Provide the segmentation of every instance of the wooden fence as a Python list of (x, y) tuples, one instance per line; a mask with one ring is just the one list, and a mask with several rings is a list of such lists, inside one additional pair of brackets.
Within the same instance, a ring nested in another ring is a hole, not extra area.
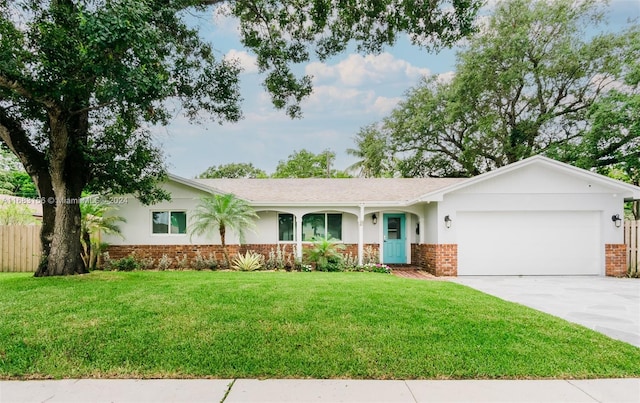
[(632, 272), (638, 271), (639, 250), (640, 244), (640, 221), (625, 221), (624, 232), (624, 240), (627, 247), (628, 261), (629, 267)]
[(41, 245), (39, 237), (41, 225), (0, 225), (0, 272), (35, 272), (39, 263), (41, 256)]

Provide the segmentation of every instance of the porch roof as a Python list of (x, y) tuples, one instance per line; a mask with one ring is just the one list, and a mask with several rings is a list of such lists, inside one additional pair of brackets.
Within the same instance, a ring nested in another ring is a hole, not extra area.
[(469, 179), (461, 178), (341, 178), (337, 179), (319, 178), (311, 179), (192, 179), (197, 183), (222, 193), (232, 193), (236, 196), (254, 203), (263, 203), (267, 204), (280, 203), (284, 204), (311, 203), (347, 203), (351, 204), (385, 202), (392, 202), (399, 203), (412, 201), (428, 193), (434, 192)]

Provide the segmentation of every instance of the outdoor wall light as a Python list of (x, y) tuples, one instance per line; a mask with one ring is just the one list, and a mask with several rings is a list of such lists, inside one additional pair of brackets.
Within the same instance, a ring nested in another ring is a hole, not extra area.
[(374, 214), (372, 214), (372, 221), (373, 225), (376, 225), (377, 223), (377, 216), (374, 212)]
[(452, 221), (449, 215), (446, 215), (444, 218), (444, 220), (446, 228), (450, 228), (451, 226)]
[(619, 215), (620, 214), (615, 214), (614, 216), (613, 214), (611, 218), (614, 223), (616, 227), (617, 228), (621, 227), (622, 221), (622, 220)]

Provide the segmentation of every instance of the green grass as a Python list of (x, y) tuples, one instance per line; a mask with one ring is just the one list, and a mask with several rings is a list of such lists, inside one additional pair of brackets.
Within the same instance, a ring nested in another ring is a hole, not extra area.
[(387, 379), (507, 378), (579, 378), (640, 376), (640, 349), (543, 313), (486, 295), (454, 283), (411, 280), (381, 274), (361, 273), (107, 272), (95, 272), (89, 275), (63, 278), (36, 278), (23, 274), (0, 274), (0, 378), (152, 377), (277, 378), (364, 378)]

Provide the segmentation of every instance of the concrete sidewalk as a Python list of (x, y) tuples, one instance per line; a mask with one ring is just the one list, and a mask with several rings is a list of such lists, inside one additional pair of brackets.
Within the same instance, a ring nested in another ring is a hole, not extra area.
[(474, 380), (452, 381), (421, 380), (395, 381), (359, 380), (258, 380), (250, 379), (228, 380), (104, 380), (0, 381), (0, 403), (48, 402), (115, 402), (243, 402), (613, 402), (640, 402), (640, 378), (629, 379), (571, 380)]

